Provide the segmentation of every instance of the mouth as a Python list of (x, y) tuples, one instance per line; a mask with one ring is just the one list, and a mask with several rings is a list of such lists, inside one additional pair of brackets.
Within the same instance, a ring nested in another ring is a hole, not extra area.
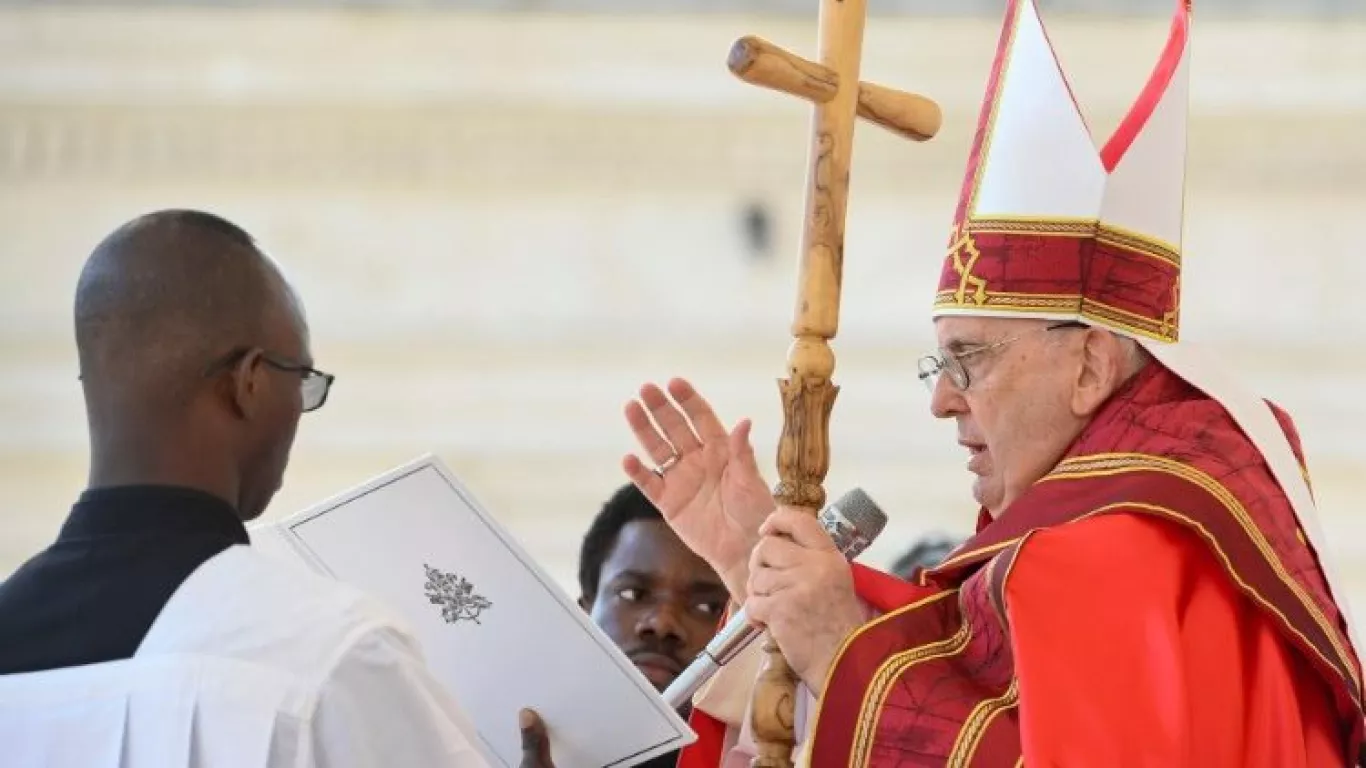
[(970, 472), (979, 474), (986, 456), (987, 448), (986, 444), (965, 440), (958, 440), (959, 444), (968, 450), (969, 456), (967, 467)]
[(646, 678), (659, 689), (664, 689), (681, 673), (684, 667), (682, 663), (671, 656), (659, 653), (642, 651), (630, 654), (629, 658)]

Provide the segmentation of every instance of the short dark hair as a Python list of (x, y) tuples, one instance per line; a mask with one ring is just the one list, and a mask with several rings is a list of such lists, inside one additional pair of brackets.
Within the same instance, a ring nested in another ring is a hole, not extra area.
[(621, 530), (628, 524), (640, 520), (664, 521), (662, 514), (632, 482), (619, 488), (604, 504), (592, 522), (582, 541), (579, 558), (578, 577), (581, 593), (584, 597), (591, 598), (596, 595), (604, 562), (615, 545)]

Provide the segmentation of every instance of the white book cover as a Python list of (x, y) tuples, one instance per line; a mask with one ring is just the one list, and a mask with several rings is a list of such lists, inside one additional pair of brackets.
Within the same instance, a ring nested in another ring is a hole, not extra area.
[(558, 768), (626, 768), (692, 743), (696, 735), (616, 646), (517, 543), (437, 457), (428, 455), (392, 470), (356, 488), (291, 517), (253, 530), (253, 542), (269, 554), (300, 559), (317, 571), (376, 595), (402, 614), (415, 630), (434, 675), (443, 682), (476, 726), (478, 739), (508, 768), (519, 765), (522, 755), (516, 715), (523, 706), (539, 711), (551, 732), (552, 756)]

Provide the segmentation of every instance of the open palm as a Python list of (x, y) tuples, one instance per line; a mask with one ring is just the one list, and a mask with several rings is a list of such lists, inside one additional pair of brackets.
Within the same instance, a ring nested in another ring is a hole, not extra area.
[(742, 420), (728, 433), (707, 402), (686, 380), (674, 379), (668, 383), (668, 397), (656, 384), (642, 386), (639, 400), (626, 404), (626, 419), (646, 455), (655, 466), (666, 468), (659, 474), (632, 454), (622, 460), (625, 472), (659, 510), (685, 544), (714, 568), (738, 602), (743, 600), (749, 554), (758, 539), (758, 528), (776, 506), (773, 497), (759, 470), (749, 438), (750, 421)]

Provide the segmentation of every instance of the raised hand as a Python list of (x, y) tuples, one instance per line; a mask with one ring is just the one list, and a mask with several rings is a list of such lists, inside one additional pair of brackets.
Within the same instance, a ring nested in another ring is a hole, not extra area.
[(641, 387), (639, 399), (626, 403), (625, 417), (653, 469), (634, 454), (623, 459), (624, 470), (689, 548), (709, 563), (725, 583), (736, 603), (744, 600), (750, 552), (757, 541), (759, 527), (776, 506), (770, 489), (759, 471), (749, 437), (751, 422), (742, 420), (728, 433), (706, 400), (681, 378), (668, 381), (668, 396), (654, 383)]

